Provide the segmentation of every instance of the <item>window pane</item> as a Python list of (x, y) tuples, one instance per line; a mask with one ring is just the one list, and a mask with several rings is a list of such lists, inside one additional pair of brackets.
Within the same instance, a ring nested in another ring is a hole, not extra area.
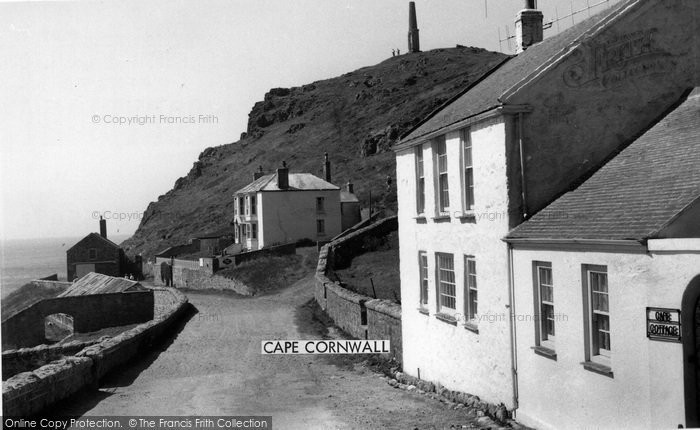
[(440, 193), (440, 210), (443, 211), (449, 207), (449, 190), (448, 179), (447, 174), (441, 174), (439, 179)]
[(439, 295), (440, 299), (440, 306), (454, 310), (456, 307), (456, 292), (454, 268), (454, 260), (452, 254), (442, 254), (437, 254), (438, 272)]
[(465, 209), (473, 209), (474, 204), (474, 200), (473, 169), (470, 167), (465, 169)]

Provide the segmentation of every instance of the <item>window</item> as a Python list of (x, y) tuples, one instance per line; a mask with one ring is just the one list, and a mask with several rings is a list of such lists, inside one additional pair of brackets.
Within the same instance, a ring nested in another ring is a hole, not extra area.
[(607, 267), (603, 266), (583, 265), (584, 283), (584, 289), (586, 309), (587, 345), (587, 361), (591, 361), (608, 366), (610, 365), (611, 348), (610, 329), (609, 302), (609, 295), (607, 273)]
[(251, 227), (251, 238), (253, 239), (257, 239), (257, 223), (256, 225), (255, 223), (250, 225)]
[(97, 257), (97, 250), (94, 248), (89, 248), (88, 251), (88, 256), (89, 260), (95, 260)]
[(438, 138), (436, 147), (437, 163), (438, 189), (438, 205), (440, 213), (445, 215), (449, 210), (449, 189), (447, 169), (447, 157), (445, 135)]
[(465, 277), (465, 308), (466, 321), (475, 324), (478, 312), (478, 296), (476, 270), (476, 262), (474, 256), (464, 256), (465, 271), (464, 269)]
[(234, 215), (239, 215), (239, 201), (238, 197), (235, 197), (234, 200)]
[(420, 308), (426, 308), (428, 304), (428, 259), (426, 251), (419, 251), (419, 265), (420, 287)]
[(456, 308), (456, 291), (454, 265), (454, 259), (452, 254), (440, 253), (436, 253), (437, 267), (438, 303), (438, 312), (453, 315)]
[(250, 238), (249, 233), (248, 225), (246, 224), (242, 224), (241, 227), (242, 230), (241, 231), (242, 236), (248, 239)]
[(423, 150), (422, 145), (415, 148), (416, 172), (417, 181), (416, 185), (417, 195), (417, 214), (423, 214), (425, 211), (425, 182), (424, 171)]
[(325, 203), (325, 198), (323, 197), (317, 197), (316, 200), (316, 209), (317, 213), (321, 213), (325, 212), (325, 207), (324, 209)]
[(533, 266), (535, 283), (535, 296), (537, 305), (536, 314), (537, 312), (536, 325), (536, 340), (537, 346), (543, 346), (553, 350), (555, 337), (555, 324), (553, 294), (553, 281), (551, 263), (545, 262), (535, 262)]
[(256, 209), (257, 211), (256, 205), (257, 207), (257, 202), (256, 195), (251, 195), (250, 198), (250, 202), (251, 206), (250, 209), (251, 215), (256, 215)]
[(474, 209), (474, 182), (473, 173), (472, 146), (470, 132), (467, 128), (467, 130), (462, 130), (461, 135), (463, 158), (463, 178), (464, 182), (463, 187), (463, 211), (470, 211)]
[(321, 235), (325, 234), (325, 221), (321, 219), (318, 219), (317, 222), (317, 234)]
[(244, 197), (239, 197), (238, 200), (239, 205), (238, 214), (241, 216), (243, 216), (245, 212), (245, 202)]

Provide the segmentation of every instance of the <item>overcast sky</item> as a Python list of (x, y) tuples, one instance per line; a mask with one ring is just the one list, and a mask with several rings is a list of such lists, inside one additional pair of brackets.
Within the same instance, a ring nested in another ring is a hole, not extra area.
[[(145, 207), (170, 189), (177, 178), (186, 174), (202, 149), (236, 141), (245, 129), (250, 108), (271, 88), (296, 86), (335, 76), (385, 60), (394, 48), (407, 51), (408, 0), (296, 0), (148, 1), (138, 0), (102, 2), (0, 2), (0, 188), (1, 238), (23, 238), (80, 236), (98, 230), (97, 217), (106, 216), (110, 233), (128, 234), (136, 230)], [(524, 2), (519, 0), (416, 0), (422, 50), (465, 45), (499, 50), (498, 27), (503, 38), (507, 24), (512, 34), (514, 17)], [(548, 20), (601, 0), (541, 0), (539, 5)], [(571, 25), (570, 19), (560, 24), (561, 29)], [(577, 14), (577, 23), (588, 14)]]

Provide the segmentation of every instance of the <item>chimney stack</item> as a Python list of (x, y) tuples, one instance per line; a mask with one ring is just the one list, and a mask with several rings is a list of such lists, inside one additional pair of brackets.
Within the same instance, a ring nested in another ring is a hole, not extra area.
[(106, 239), (107, 239), (107, 234), (106, 221), (101, 215), (100, 218), (99, 222), (100, 232), (100, 236)]
[(258, 170), (255, 172), (254, 173), (254, 180), (256, 180), (263, 176), (264, 176), (264, 174), (262, 166), (259, 166)]
[(348, 193), (354, 194), (354, 184), (350, 181), (348, 181), (346, 185), (346, 189)]
[(331, 164), (328, 157), (328, 153), (326, 151), (324, 154), (324, 161), (323, 172), (325, 181), (326, 181), (330, 183), (332, 178), (331, 177)]
[(411, 1), (409, 4), (409, 21), (408, 44), (408, 53), (415, 53), (420, 52), (419, 35), (419, 31), (417, 25), (416, 11), (415, 6), (415, 2)]
[(282, 167), (277, 169), (277, 182), (278, 188), (283, 190), (289, 188), (289, 176), (288, 178), (289, 171), (284, 160), (283, 160)]
[(543, 16), (542, 12), (536, 9), (536, 4), (535, 0), (524, 0), (524, 9), (519, 12), (516, 18), (515, 26), (516, 46), (516, 53), (522, 52), (530, 46), (543, 41)]

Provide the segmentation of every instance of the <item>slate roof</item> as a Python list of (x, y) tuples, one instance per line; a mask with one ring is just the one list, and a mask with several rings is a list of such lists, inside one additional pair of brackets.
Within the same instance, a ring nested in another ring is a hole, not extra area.
[(617, 15), (629, 5), (638, 0), (624, 0), (619, 3), (553, 36), (546, 38), (541, 42), (531, 46), (523, 52), (502, 63), (474, 83), (463, 92), (434, 112), (402, 139), (397, 148), (410, 145), (424, 139), (426, 135), (439, 131), (470, 117), (489, 111), (502, 105), (503, 96), (529, 81), (529, 77), (562, 58), (564, 54), (570, 52), (569, 47), (604, 24), (611, 18)]
[(95, 237), (102, 241), (115, 248), (119, 248), (119, 245), (106, 238), (102, 237), (99, 233), (94, 232), (89, 234), (79, 241), (66, 251), (67, 252), (79, 245), (88, 238), (91, 237)]
[(243, 194), (264, 191), (289, 191), (318, 190), (338, 190), (341, 188), (309, 173), (289, 173), (289, 188), (282, 190), (277, 185), (277, 174), (273, 173), (260, 177), (246, 186), (237, 191), (235, 194)]
[(679, 106), (616, 156), (576, 189), (565, 194), (510, 232), (506, 239), (525, 238), (550, 239), (591, 239), (644, 240), (653, 237), (686, 208), (692, 204), (700, 202), (700, 87), (694, 89)]
[(139, 282), (92, 272), (87, 274), (75, 282), (65, 291), (56, 297), (62, 297), (86, 295), (114, 293), (120, 293), (130, 291), (145, 291), (146, 289)]

